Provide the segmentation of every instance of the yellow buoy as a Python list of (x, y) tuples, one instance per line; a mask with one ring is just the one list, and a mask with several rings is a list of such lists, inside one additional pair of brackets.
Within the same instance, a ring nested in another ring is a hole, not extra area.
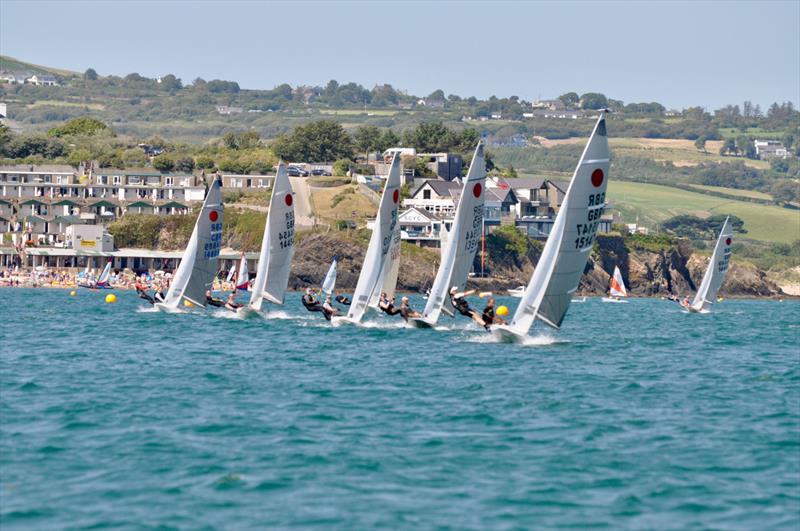
[(108, 294), (105, 298), (105, 302), (108, 303), (116, 303), (117, 301), (117, 296), (114, 294)]
[(509, 311), (507, 307), (503, 305), (502, 305), (497, 308), (496, 313), (497, 315), (502, 316), (507, 316)]
[(69, 295), (72, 296), (76, 296), (77, 294), (78, 293), (74, 290), (73, 290), (69, 292)]
[(192, 308), (194, 305), (191, 301), (184, 299), (183, 304), (184, 302), (184, 306), (188, 308)]

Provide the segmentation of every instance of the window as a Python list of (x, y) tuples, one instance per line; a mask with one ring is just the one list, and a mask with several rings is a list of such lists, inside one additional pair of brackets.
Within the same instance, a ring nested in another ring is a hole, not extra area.
[(165, 177), (165, 186), (172, 186), (173, 184), (173, 177)]
[(431, 199), (431, 190), (429, 189), (425, 189), (427, 190), (423, 190), (423, 199)]
[(60, 176), (56, 176), (56, 184), (62, 184), (62, 176), (58, 175)]
[(43, 182), (46, 183), (52, 183), (52, 175), (44, 175), (43, 178)]
[(119, 176), (113, 176), (113, 184), (115, 185), (119, 185), (121, 182), (121, 177)]

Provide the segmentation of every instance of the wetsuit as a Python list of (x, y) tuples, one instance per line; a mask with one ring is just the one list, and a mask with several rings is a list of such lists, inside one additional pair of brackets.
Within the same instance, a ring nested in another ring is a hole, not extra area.
[(154, 293), (154, 299), (158, 302), (164, 302), (165, 300), (165, 295), (162, 290)]
[(326, 320), (330, 320), (331, 316), (316, 299), (313, 295), (305, 294), (302, 298), (302, 303), (306, 309), (310, 312), (318, 312), (323, 313)]
[(468, 317), (472, 318), (473, 314), (476, 313), (473, 309), (471, 309), (467, 300), (463, 297), (456, 297), (451, 295), (451, 303), (455, 310), (461, 314)]
[(482, 318), (485, 324), (489, 325), (493, 324), (495, 317), (495, 311), (494, 307), (487, 306), (483, 311)]
[(347, 306), (351, 305), (351, 301), (349, 298), (344, 295), (337, 295), (335, 299), (336, 301), (337, 302), (343, 305), (347, 305)]
[(400, 309), (394, 307), (390, 300), (386, 299), (382, 299), (379, 304), (379, 308), (385, 313), (391, 316), (401, 313)]
[(211, 306), (217, 307), (221, 307), (225, 306), (225, 302), (219, 299), (207, 296), (206, 299), (206, 303)]
[(417, 318), (421, 316), (409, 306), (405, 304), (401, 304), (401, 306), (399, 310), (401, 315), (406, 322), (411, 318)]
[(151, 296), (146, 293), (145, 288), (139, 285), (136, 285), (136, 290), (140, 298), (144, 299), (152, 305), (156, 302), (155, 301)]

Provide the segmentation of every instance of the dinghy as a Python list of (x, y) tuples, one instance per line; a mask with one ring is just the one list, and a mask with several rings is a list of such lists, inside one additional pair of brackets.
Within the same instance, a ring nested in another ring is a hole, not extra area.
[(249, 287), (249, 271), (247, 265), (246, 257), (244, 252), (242, 251), (239, 265), (238, 270), (236, 277), (236, 290), (247, 291)]
[(218, 177), (211, 185), (208, 191), (188, 244), (171, 284), (164, 302), (153, 305), (160, 310), (168, 312), (180, 311), (180, 305), (201, 307), (205, 308), (205, 295), (212, 287), (217, 268), (218, 257), (222, 238), (223, 216), (223, 206), (221, 198), (221, 181)]
[(109, 281), (111, 270), (112, 262), (109, 260), (103, 270), (94, 287), (98, 289), (114, 289), (110, 286)]
[(327, 295), (332, 296), (335, 289), (336, 280), (337, 276), (337, 260), (336, 256), (334, 256), (328, 271), (323, 282), (322, 287), (322, 291)]
[[(395, 294), (400, 264), (401, 242), (401, 236), (400, 225), (398, 221), (390, 230), (389, 236), (391, 240), (388, 252), (375, 289), (370, 299), (369, 308), (379, 310), (378, 305), (380, 301), (380, 295), (383, 291), (390, 300)], [(390, 178), (392, 178), (391, 173), (396, 172), (396, 179), (399, 183), (400, 175), (400, 163), (396, 165), (393, 164), (390, 170)]]
[(605, 206), (605, 197), (608, 181), (609, 155), (605, 116), (605, 112), (599, 118), (574, 173), (538, 263), (510, 324), (493, 326), (491, 331), (501, 342), (523, 343), (536, 319), (559, 330), (586, 265)]
[(626, 303), (629, 302), (621, 298), (627, 297), (627, 293), (621, 272), (618, 266), (615, 266), (614, 272), (610, 280), (609, 297), (603, 297), (601, 301), (612, 303)]
[(377, 290), (379, 294), (388, 273), (387, 267), (391, 267), (389, 256), (394, 240), (394, 235), (399, 223), (398, 214), (400, 195), (400, 155), (395, 154), (392, 161), (390, 171), (381, 198), (376, 219), (361, 271), (347, 316), (340, 316), (332, 318), (336, 322), (347, 322), (355, 324), (359, 323), (364, 315)]
[(237, 311), (244, 316), (261, 311), (263, 299), (276, 304), (283, 304), (288, 282), (294, 249), (294, 239), (295, 219), (293, 201), (293, 193), (285, 165), (281, 162), (278, 167), (270, 201), (262, 244), (250, 301), (247, 305)]
[(527, 286), (520, 286), (518, 287), (513, 289), (507, 290), (508, 295), (514, 297), (521, 298), (524, 294), (526, 287)]
[(454, 222), (442, 254), (442, 259), (424, 309), (422, 317), (409, 319), (408, 324), (418, 328), (431, 328), (436, 324), (442, 311), (448, 311), (443, 307), (452, 287), (456, 287), (459, 291), (463, 291), (466, 284), (468, 274), (480, 243), (484, 210), (485, 186), (486, 171), (483, 145), (481, 141), (476, 148), (470, 165), (468, 174), (464, 181), (455, 215)]
[(681, 304), (689, 313), (706, 313), (710, 311), (709, 307), (716, 298), (718, 292), (723, 282), (729, 266), (733, 231), (729, 218), (726, 218), (717, 241), (716, 245), (696, 295), (690, 305)]

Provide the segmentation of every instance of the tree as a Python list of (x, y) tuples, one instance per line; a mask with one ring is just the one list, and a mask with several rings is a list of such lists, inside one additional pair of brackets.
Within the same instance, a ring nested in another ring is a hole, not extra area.
[(178, 90), (182, 89), (182, 84), (181, 80), (172, 74), (167, 74), (161, 78), (161, 82), (160, 85), (163, 89), (171, 91)]
[(400, 138), (390, 129), (385, 129), (381, 134), (381, 136), (378, 142), (377, 150), (382, 153), (387, 149), (393, 147), (397, 147), (400, 143)]
[(702, 135), (695, 140), (694, 145), (697, 149), (703, 151), (703, 153), (707, 153), (706, 148), (706, 144), (707, 140), (705, 135)]
[(196, 167), (202, 169), (212, 169), (215, 165), (214, 159), (208, 156), (203, 155), (196, 157), (195, 164)]
[(774, 184), (771, 189), (771, 193), (775, 201), (783, 203), (796, 202), (800, 201), (800, 184), (789, 180), (783, 180)]
[(381, 132), (376, 126), (368, 125), (363, 125), (356, 130), (355, 137), (355, 144), (358, 149), (362, 151), (368, 156), (368, 151), (378, 149), (380, 141)]
[(598, 93), (584, 93), (580, 98), (580, 104), (582, 109), (594, 109), (592, 110), (602, 109), (608, 107), (608, 101), (605, 95)]
[(733, 154), (737, 153), (736, 141), (730, 138), (725, 140), (719, 151), (720, 155)]
[(336, 122), (329, 120), (321, 120), (297, 127), (290, 135), (280, 135), (274, 142), (272, 147), (276, 154), (284, 160), (296, 162), (323, 162), (342, 159), (353, 159), (353, 145), (352, 140), (342, 126)]
[(175, 163), (173, 159), (167, 155), (157, 155), (153, 160), (153, 167), (163, 172), (169, 172), (174, 169)]
[(567, 108), (573, 108), (579, 104), (580, 98), (578, 94), (574, 92), (568, 92), (558, 97), (562, 102)]
[(93, 81), (98, 79), (98, 75), (96, 71), (92, 68), (90, 68), (85, 71), (83, 76), (84, 80), (86, 80)]
[(109, 130), (108, 126), (104, 123), (93, 118), (84, 117), (72, 119), (61, 126), (54, 127), (49, 130), (47, 134), (52, 137), (61, 137), (77, 135), (84, 135), (89, 136), (97, 134), (104, 131)]
[(194, 160), (191, 157), (185, 156), (176, 159), (174, 163), (174, 170), (178, 172), (186, 173), (190, 173), (194, 170), (195, 164)]

